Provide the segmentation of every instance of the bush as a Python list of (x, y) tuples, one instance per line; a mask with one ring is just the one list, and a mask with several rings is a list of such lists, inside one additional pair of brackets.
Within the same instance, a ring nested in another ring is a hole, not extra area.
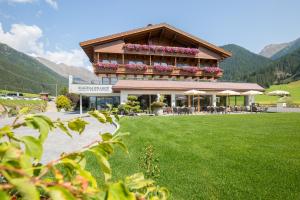
[(128, 114), (141, 112), (140, 106), (140, 102), (139, 102), (137, 97), (135, 96), (129, 96), (127, 97), (127, 101), (124, 105), (124, 107), (120, 107), (125, 110), (125, 114)]
[(67, 97), (63, 95), (61, 95), (57, 97), (56, 102), (56, 107), (58, 110), (59, 112), (62, 109), (66, 110), (64, 111), (69, 111), (71, 108), (71, 100)]
[(65, 96), (69, 98), (71, 101), (72, 106), (74, 109), (77, 105), (80, 99), (79, 95), (77, 94), (71, 93), (67, 93)]

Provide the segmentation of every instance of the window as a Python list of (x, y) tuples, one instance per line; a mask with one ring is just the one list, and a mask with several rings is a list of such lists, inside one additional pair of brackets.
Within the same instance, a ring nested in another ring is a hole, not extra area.
[(104, 60), (103, 58), (102, 63), (110, 63), (109, 60), (105, 59)]
[(110, 63), (114, 64), (118, 64), (117, 60), (111, 60)]
[(103, 77), (102, 80), (102, 84), (105, 85), (109, 85), (110, 83), (110, 81), (108, 77)]
[(112, 77), (110, 81), (111, 85), (115, 85), (118, 80), (116, 77)]

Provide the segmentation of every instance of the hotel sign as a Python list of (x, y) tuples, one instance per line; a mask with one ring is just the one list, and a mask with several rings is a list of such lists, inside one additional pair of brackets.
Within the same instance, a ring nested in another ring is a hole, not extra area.
[(70, 93), (85, 94), (91, 94), (108, 93), (112, 93), (112, 85), (92, 85), (74, 84), (70, 84), (69, 87), (69, 91)]

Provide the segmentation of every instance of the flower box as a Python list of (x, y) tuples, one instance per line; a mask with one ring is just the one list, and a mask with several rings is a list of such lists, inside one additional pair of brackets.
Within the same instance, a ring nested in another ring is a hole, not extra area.
[(153, 68), (154, 71), (161, 73), (171, 73), (173, 71), (174, 67), (169, 65), (167, 66), (158, 65), (154, 65)]
[(180, 69), (184, 72), (185, 72), (193, 74), (199, 71), (199, 69), (200, 68), (191, 66), (189, 67), (184, 67)]
[(130, 51), (146, 51), (156, 53), (172, 53), (179, 54), (195, 55), (200, 52), (199, 51), (197, 48), (193, 48), (175, 47), (168, 46), (150, 45), (132, 44), (129, 43), (124, 45), (124, 49)]
[(125, 66), (126, 70), (138, 72), (145, 71), (147, 69), (147, 65), (143, 64), (126, 64)]
[(118, 64), (110, 63), (105, 63), (99, 62), (96, 64), (97, 68), (97, 69), (107, 71), (116, 71), (118, 68)]
[(205, 73), (210, 74), (217, 74), (221, 72), (223, 72), (223, 70), (221, 68), (217, 67), (204, 67), (203, 70)]

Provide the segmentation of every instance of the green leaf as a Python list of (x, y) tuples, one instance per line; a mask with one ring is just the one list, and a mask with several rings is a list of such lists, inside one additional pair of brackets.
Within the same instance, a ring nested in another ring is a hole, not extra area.
[(4, 136), (4, 135), (8, 135), (9, 137), (13, 136), (13, 132), (11, 127), (8, 125), (3, 126), (0, 130), (0, 138)]
[(130, 192), (125, 186), (122, 182), (118, 182), (110, 185), (109, 186), (106, 197), (105, 199), (110, 200), (134, 200), (136, 199), (134, 193)]
[(54, 126), (54, 125), (51, 119), (48, 117), (44, 115), (34, 115), (34, 117), (43, 119), (50, 127), (51, 130)]
[(60, 127), (60, 131), (61, 130), (65, 133), (72, 138), (72, 136), (67, 128), (64, 123), (62, 123), (59, 119), (56, 124), (59, 129)]
[(71, 130), (78, 132), (80, 135), (85, 129), (86, 124), (88, 124), (88, 123), (80, 118), (76, 118), (76, 119), (69, 121), (68, 126)]
[(105, 178), (106, 181), (110, 179), (111, 177), (111, 168), (109, 163), (107, 159), (97, 151), (95, 150), (97, 149), (89, 149), (91, 150), (87, 150), (93, 153), (97, 161), (97, 162), (99, 165), (104, 174)]
[(24, 107), (17, 113), (20, 115), (28, 114), (30, 110), (30, 108), (28, 107)]
[(101, 136), (103, 141), (107, 141), (111, 140), (113, 136), (112, 135), (111, 133), (103, 133), (105, 134), (101, 134)]
[(25, 122), (26, 126), (27, 126), (34, 129), (38, 129), (40, 133), (39, 138), (42, 143), (43, 143), (45, 139), (46, 139), (51, 128), (51, 126), (43, 117), (37, 116), (29, 116), (25, 118)]
[(154, 184), (154, 181), (145, 179), (143, 174), (141, 173), (137, 173), (135, 174), (131, 175), (133, 176), (126, 177), (125, 182), (129, 189), (130, 188), (131, 190), (135, 190), (144, 188), (148, 186), (150, 186)]
[(104, 114), (103, 114), (97, 110), (93, 111), (88, 112), (88, 114), (95, 118), (100, 122), (102, 123), (106, 123), (107, 120)]
[(10, 200), (10, 198), (4, 191), (0, 191), (0, 199), (3, 200)]
[(11, 179), (11, 183), (16, 186), (17, 189), (21, 194), (23, 198), (21, 199), (28, 200), (39, 200), (40, 198), (39, 192), (38, 191), (35, 186), (31, 183), (29, 179), (25, 178), (18, 178), (16, 179)]
[(58, 186), (54, 186), (49, 188), (49, 192), (51, 199), (56, 200), (75, 200), (76, 198), (66, 189), (62, 187)]
[(127, 146), (123, 143), (121, 142), (114, 142), (114, 144), (117, 144), (120, 148), (121, 146), (121, 148), (127, 155), (129, 153), (128, 150)]
[(43, 152), (43, 148), (41, 142), (37, 139), (31, 136), (23, 136), (21, 139), (25, 145), (25, 152), (26, 154), (39, 160), (40, 160)]

